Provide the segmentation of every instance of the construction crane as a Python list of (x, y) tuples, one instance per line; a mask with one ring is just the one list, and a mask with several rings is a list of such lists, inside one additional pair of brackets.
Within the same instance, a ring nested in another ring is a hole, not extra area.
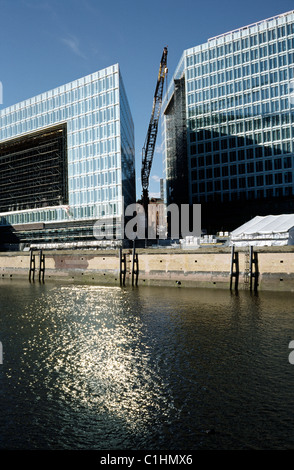
[(158, 77), (154, 96), (152, 112), (147, 134), (142, 153), (141, 182), (142, 180), (142, 204), (144, 208), (146, 217), (148, 213), (149, 194), (148, 190), (149, 184), (149, 178), (153, 159), (158, 129), (158, 125), (162, 100), (163, 89), (165, 77), (167, 73), (167, 47), (164, 48), (160, 64)]

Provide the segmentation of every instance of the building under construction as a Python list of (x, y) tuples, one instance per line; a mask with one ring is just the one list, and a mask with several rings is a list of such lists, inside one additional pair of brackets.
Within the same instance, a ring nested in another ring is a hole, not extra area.
[[(134, 132), (132, 118), (118, 65), (105, 69), (0, 111), (0, 248), (51, 247), (75, 247), (100, 246), (120, 244), (123, 237), (124, 207), (135, 201)], [(105, 236), (95, 236), (94, 225), (101, 221)]]
[(0, 212), (15, 211), (48, 206), (56, 206), (62, 204), (68, 204), (67, 159), (67, 146), (66, 142), (67, 134), (66, 123), (62, 125), (34, 133), (25, 136), (0, 143)]

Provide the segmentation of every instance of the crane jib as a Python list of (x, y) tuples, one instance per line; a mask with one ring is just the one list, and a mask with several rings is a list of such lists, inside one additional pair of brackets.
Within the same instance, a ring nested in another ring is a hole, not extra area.
[(143, 191), (143, 199), (147, 197), (148, 199), (148, 185), (151, 168), (155, 147), (158, 129), (158, 124), (160, 112), (162, 101), (163, 87), (165, 78), (167, 71), (166, 65), (167, 63), (167, 47), (164, 48), (160, 64), (158, 77), (154, 96), (152, 113), (144, 146), (142, 150), (142, 162), (141, 175)]

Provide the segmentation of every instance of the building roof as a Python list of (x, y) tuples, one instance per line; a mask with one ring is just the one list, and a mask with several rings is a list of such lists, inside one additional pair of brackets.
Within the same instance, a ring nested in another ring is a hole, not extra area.
[(237, 237), (242, 235), (265, 234), (283, 233), (287, 232), (294, 227), (294, 214), (283, 214), (281, 215), (257, 216), (252, 219), (233, 231), (231, 234), (232, 237)]

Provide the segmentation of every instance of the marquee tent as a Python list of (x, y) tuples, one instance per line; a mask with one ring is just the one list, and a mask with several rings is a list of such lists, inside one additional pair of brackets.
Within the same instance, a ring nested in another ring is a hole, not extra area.
[(230, 244), (237, 246), (246, 246), (250, 245), (255, 246), (273, 246), (294, 245), (294, 214), (283, 214), (279, 215), (257, 216), (255, 217), (238, 228), (231, 232)]

